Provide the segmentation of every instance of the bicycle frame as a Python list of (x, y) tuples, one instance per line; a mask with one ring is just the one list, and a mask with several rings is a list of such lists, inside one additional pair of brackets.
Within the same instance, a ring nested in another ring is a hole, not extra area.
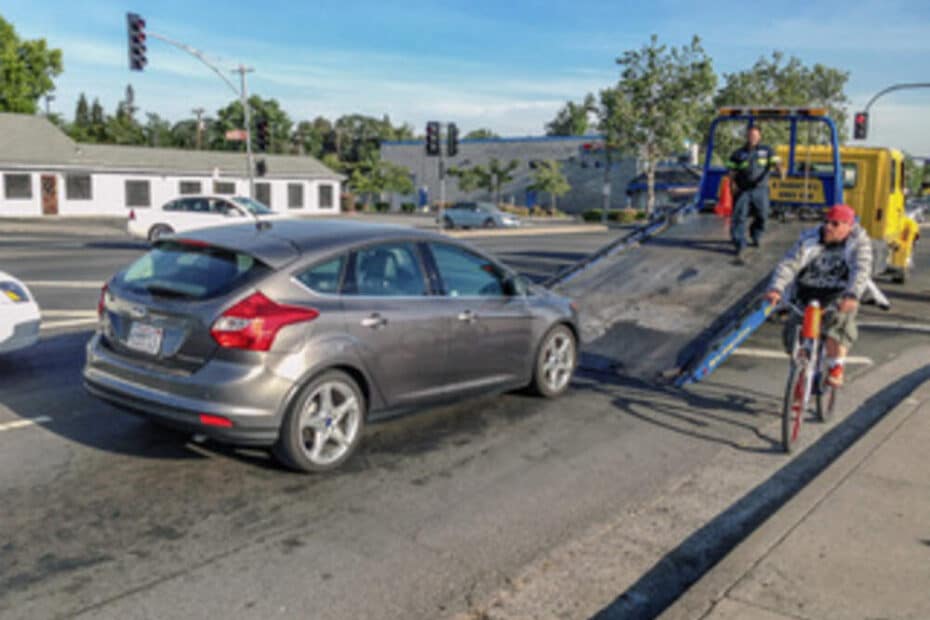
[[(822, 315), (829, 311), (836, 311), (832, 307), (823, 312), (814, 302), (803, 310), (794, 304), (785, 302), (792, 313), (805, 319), (816, 313), (816, 320), (804, 320), (803, 325), (799, 325), (793, 339), (788, 389), (786, 393), (783, 416), (791, 418), (783, 420), (783, 441), (786, 451), (790, 451), (790, 446), (797, 440), (803, 416), (808, 409), (812, 395), (820, 396), (822, 392), (822, 381), (825, 370), (823, 364), (825, 357), (825, 339), (821, 327)], [(797, 381), (796, 377), (800, 373), (804, 381)]]

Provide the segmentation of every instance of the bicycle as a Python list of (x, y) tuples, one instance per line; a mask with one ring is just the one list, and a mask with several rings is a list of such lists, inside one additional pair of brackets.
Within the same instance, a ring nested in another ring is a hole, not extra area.
[(815, 397), (817, 418), (822, 422), (829, 421), (833, 415), (837, 388), (827, 381), (828, 371), (825, 350), (825, 337), (821, 329), (824, 314), (834, 311), (830, 307), (825, 313), (816, 300), (809, 303), (804, 310), (790, 302), (785, 302), (792, 313), (802, 319), (801, 324), (796, 327), (792, 340), (793, 344), (792, 349), (789, 374), (785, 392), (782, 414), (782, 444), (785, 452), (789, 454), (797, 441), (803, 416), (808, 411), (811, 395)]

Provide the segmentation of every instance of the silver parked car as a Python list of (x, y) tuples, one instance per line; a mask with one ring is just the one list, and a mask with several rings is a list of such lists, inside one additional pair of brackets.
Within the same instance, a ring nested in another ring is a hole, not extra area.
[(479, 228), (518, 227), (522, 224), (517, 216), (500, 210), (495, 204), (486, 202), (459, 202), (444, 210), (443, 217), (443, 226), (448, 229), (459, 228)]
[(318, 471), (338, 467), (355, 450), (367, 420), (409, 409), (528, 386), (547, 398), (565, 392), (577, 363), (578, 317), (573, 303), (529, 282), (473, 247), (437, 234), (405, 227), (334, 221), (276, 221), (205, 229), (157, 241), (153, 249), (108, 282), (101, 294), (99, 328), (88, 344), (84, 376), (86, 389), (104, 400), (170, 425), (228, 443), (271, 447), (281, 463), (302, 471)]

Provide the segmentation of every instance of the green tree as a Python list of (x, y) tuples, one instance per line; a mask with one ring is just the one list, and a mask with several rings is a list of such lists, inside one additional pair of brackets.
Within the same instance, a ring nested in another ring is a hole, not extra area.
[(554, 212), (557, 207), (557, 198), (571, 190), (571, 186), (561, 170), (561, 165), (558, 161), (552, 160), (546, 160), (538, 163), (533, 174), (533, 184), (529, 187), (535, 190), (544, 192), (549, 194), (551, 198), (551, 207)]
[(496, 204), (500, 204), (502, 187), (513, 180), (513, 173), (519, 166), (519, 161), (514, 159), (506, 164), (502, 164), (497, 158), (492, 158), (489, 162), (487, 169), (487, 185), (489, 190), (494, 192)]
[(585, 135), (590, 127), (590, 115), (596, 111), (596, 100), (592, 94), (587, 94), (581, 103), (569, 101), (559, 110), (555, 118), (546, 125), (546, 134), (552, 136), (578, 136)]
[(455, 178), (459, 189), (464, 192), (471, 192), (481, 187), (480, 183), (481, 175), (476, 172), (476, 168), (482, 168), (479, 166), (467, 168), (450, 167), (447, 171), (448, 176)]
[[(285, 153), (290, 151), (291, 146), (292, 122), (288, 115), (281, 108), (276, 99), (264, 99), (254, 94), (248, 100), (252, 123), (251, 132), (253, 150), (257, 150), (257, 141), (256, 123), (259, 118), (264, 117), (268, 124), (269, 143), (266, 148), (268, 153)], [(218, 111), (215, 120), (209, 127), (206, 142), (211, 150), (246, 150), (244, 142), (231, 142), (226, 140), (225, 135), (228, 130), (245, 128), (244, 113), (241, 101), (237, 99)]]
[(105, 142), (107, 138), (107, 133), (106, 129), (107, 121), (106, 115), (98, 99), (95, 98), (91, 107), (90, 116), (90, 125), (88, 129), (88, 141), (93, 142)]
[(925, 179), (926, 168), (924, 163), (910, 156), (905, 156), (905, 186), (908, 191), (908, 197), (915, 197), (920, 196), (921, 187)]
[(500, 136), (488, 128), (479, 128), (471, 131), (466, 134), (463, 139), (469, 140), (472, 139), (490, 139), (497, 138)]
[(607, 137), (607, 148), (638, 157), (646, 173), (648, 190), (647, 213), (651, 213), (655, 206), (655, 173), (659, 162), (683, 152), (686, 141), (695, 139), (698, 135), (698, 126), (711, 101), (717, 81), (710, 57), (706, 54), (697, 36), (687, 45), (674, 49), (658, 43), (658, 36), (653, 35), (648, 43), (639, 49), (626, 51), (616, 61), (622, 68), (620, 79), (616, 86), (601, 93), (601, 105), (599, 109), (600, 129)]
[[(847, 114), (845, 109), (849, 101), (844, 91), (850, 73), (820, 64), (808, 66), (795, 57), (786, 58), (782, 52), (774, 51), (770, 57), (760, 57), (750, 69), (724, 75), (724, 84), (713, 100), (713, 106), (706, 114), (702, 124), (705, 134), (716, 109), (727, 105), (792, 106), (809, 106), (826, 107), (830, 116), (836, 124), (840, 142), (845, 142), (847, 135)], [(724, 160), (744, 141), (744, 128), (728, 122), (715, 138), (715, 159)], [(772, 145), (788, 143), (790, 127), (786, 122), (761, 122), (765, 142)], [(827, 137), (826, 125), (812, 122), (799, 132), (798, 143), (826, 143)]]
[(146, 113), (147, 122), (143, 127), (143, 132), (146, 144), (155, 147), (172, 147), (176, 146), (172, 129), (172, 124), (155, 113)]
[(333, 123), (322, 116), (319, 116), (312, 121), (300, 121), (295, 130), (294, 141), (298, 146), (298, 153), (310, 155), (318, 158), (322, 158), (331, 144), (333, 137)]
[(365, 203), (367, 207), (375, 195), (382, 195), (386, 192), (393, 192), (403, 194), (408, 194), (414, 192), (414, 186), (407, 169), (375, 157), (372, 157), (353, 165), (350, 177), (349, 185), (353, 192), (365, 195)]
[(105, 136), (103, 141), (110, 144), (131, 145), (142, 145), (146, 144), (146, 137), (142, 126), (134, 119), (130, 108), (124, 101), (118, 105), (116, 114), (106, 118), (105, 125)]
[(48, 48), (45, 39), (27, 40), (20, 39), (12, 25), (0, 16), (0, 112), (9, 112), (31, 114), (36, 113), (38, 100), (44, 95), (54, 89), (53, 79), (62, 72), (62, 50)]

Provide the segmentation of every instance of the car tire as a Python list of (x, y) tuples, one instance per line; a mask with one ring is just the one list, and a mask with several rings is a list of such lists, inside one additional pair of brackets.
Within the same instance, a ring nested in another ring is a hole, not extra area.
[[(278, 440), (271, 452), (282, 465), (300, 472), (310, 473), (331, 471), (339, 467), (355, 452), (364, 431), (367, 406), (364, 396), (357, 382), (344, 371), (332, 370), (318, 375), (305, 386), (290, 407), (282, 423)], [(339, 409), (346, 408), (340, 418)], [(342, 437), (334, 436), (337, 429)]]
[(148, 242), (153, 243), (161, 237), (165, 235), (173, 234), (174, 232), (173, 228), (165, 224), (157, 224), (152, 226), (148, 233)]
[(496, 222), (492, 219), (488, 218), (483, 224), (483, 227), (487, 229), (494, 228), (496, 227)]
[(535, 359), (532, 381), (530, 387), (531, 391), (537, 395), (547, 398), (555, 398), (562, 395), (568, 388), (577, 365), (578, 354), (577, 341), (572, 331), (565, 324), (560, 324), (549, 330), (541, 341)]

